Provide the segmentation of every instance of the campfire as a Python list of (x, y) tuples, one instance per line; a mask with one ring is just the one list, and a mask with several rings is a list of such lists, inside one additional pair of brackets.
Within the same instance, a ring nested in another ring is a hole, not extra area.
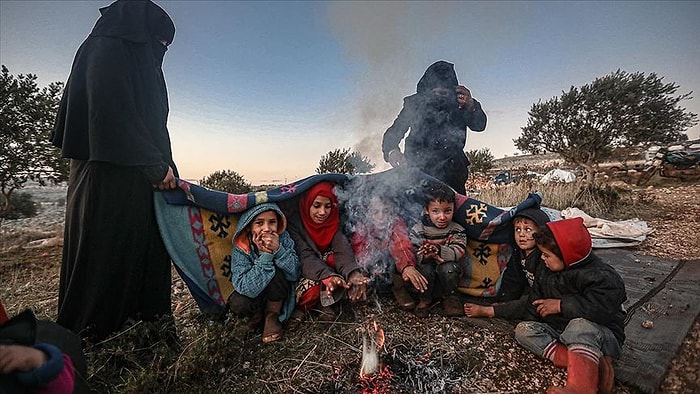
[(380, 352), (384, 344), (385, 338), (384, 331), (376, 321), (371, 321), (360, 328), (362, 335), (362, 357), (359, 375), (359, 381), (363, 388), (362, 394), (378, 394), (391, 392), (391, 381), (393, 374), (388, 366), (382, 364), (380, 357)]

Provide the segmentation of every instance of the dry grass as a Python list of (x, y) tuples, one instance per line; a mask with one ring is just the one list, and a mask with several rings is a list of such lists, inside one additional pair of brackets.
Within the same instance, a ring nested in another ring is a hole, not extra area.
[[(428, 319), (420, 319), (398, 309), (392, 299), (379, 296), (378, 301), (355, 309), (345, 305), (337, 322), (323, 323), (311, 318), (297, 332), (287, 333), (282, 342), (263, 346), (259, 330), (250, 330), (245, 321), (235, 320), (222, 321), (200, 313), (181, 280), (174, 274), (172, 290), (173, 308), (179, 342), (175, 345), (160, 334), (170, 322), (136, 323), (98, 344), (87, 344), (85, 349), (88, 360), (88, 382), (96, 392), (142, 393), (146, 392), (171, 393), (357, 393), (361, 392), (394, 393), (529, 393), (542, 392), (552, 384), (563, 384), (564, 373), (526, 351), (514, 341), (510, 323), (496, 319), (449, 318), (439, 315), (439, 306)], [(30, 306), (42, 318), (55, 319), (61, 248), (27, 249), (9, 247), (0, 252), (0, 297), (13, 315)], [(559, 209), (580, 203), (581, 208), (594, 215), (606, 218), (617, 218), (615, 211), (630, 213), (646, 207), (647, 216), (658, 217), (666, 205), (657, 202), (655, 196), (664, 197), (665, 193), (618, 191), (614, 208), (598, 215), (584, 199), (598, 196), (595, 191), (581, 191), (579, 185), (535, 185), (544, 196), (544, 205)], [(386, 344), (379, 355), (385, 375), (377, 380), (359, 378), (362, 338), (359, 330), (368, 320), (376, 320), (386, 331)], [(477, 198), (498, 206), (509, 206), (518, 203), (535, 186), (522, 184), (495, 191), (485, 190)], [(34, 235), (13, 235), (19, 243), (32, 239)], [(630, 388), (616, 387), (616, 393), (635, 392)], [(598, 203), (599, 207), (613, 208), (605, 203)], [(11, 243), (8, 238), (3, 238), (3, 244)]]
[(503, 207), (515, 206), (527, 197), (528, 193), (537, 192), (541, 193), (543, 197), (542, 206), (560, 210), (570, 207), (579, 208), (594, 217), (598, 217), (610, 220), (619, 220), (639, 217), (640, 211), (647, 209), (654, 198), (647, 190), (632, 189), (628, 187), (620, 187), (603, 183), (588, 186), (581, 182), (567, 183), (551, 183), (541, 184), (537, 182), (521, 182), (502, 186), (484, 188), (474, 193), (472, 197), (496, 206)]

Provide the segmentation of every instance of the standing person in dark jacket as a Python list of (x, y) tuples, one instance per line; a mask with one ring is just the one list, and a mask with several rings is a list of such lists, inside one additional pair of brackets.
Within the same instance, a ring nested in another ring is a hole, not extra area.
[(552, 361), (555, 366), (567, 368), (567, 387), (550, 387), (547, 393), (612, 393), (614, 381), (613, 358), (619, 358), (625, 337), (624, 330), (625, 313), (622, 306), (626, 298), (624, 283), (619, 274), (610, 266), (602, 262), (592, 251), (591, 238), (580, 217), (547, 223), (534, 236), (541, 253), (544, 264), (552, 275), (536, 275), (536, 281), (530, 297), (531, 302), (527, 306), (527, 320), (518, 324), (515, 330), (515, 338), (521, 345), (534, 353)]
[(171, 271), (169, 257), (160, 236), (153, 208), (153, 188), (165, 189), (174, 188), (177, 172), (172, 156), (167, 124), (168, 97), (161, 67), (164, 55), (175, 34), (174, 24), (166, 12), (151, 1), (118, 1), (100, 9), (101, 15), (90, 34), (77, 51), (61, 102), (52, 136), (52, 143), (61, 149), (63, 157), (71, 159), (67, 199), (65, 233), (59, 292), (58, 323), (85, 337), (100, 339), (119, 329), (130, 318), (150, 320), (163, 315), (171, 315), (170, 304)]
[[(464, 152), (467, 127), (474, 131), (483, 131), (486, 126), (487, 118), (478, 101), (472, 98), (470, 90), (463, 86), (459, 85), (453, 64), (443, 61), (439, 61), (429, 66), (417, 85), (417, 93), (404, 98), (403, 108), (393, 123), (384, 134), (382, 146), (384, 159), (394, 167), (407, 164), (445, 182), (459, 193), (466, 194), (465, 185), (468, 175), (469, 162)], [(411, 129), (405, 141), (405, 154), (400, 151), (399, 144), (409, 129)]]

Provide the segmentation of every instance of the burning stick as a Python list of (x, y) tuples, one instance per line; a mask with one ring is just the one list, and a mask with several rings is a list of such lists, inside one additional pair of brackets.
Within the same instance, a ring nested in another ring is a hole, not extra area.
[(367, 324), (362, 330), (363, 334), (362, 335), (363, 344), (362, 349), (362, 358), (360, 370), (360, 378), (376, 374), (379, 366), (379, 356), (378, 352), (383, 346), (385, 338), (383, 330), (376, 321)]

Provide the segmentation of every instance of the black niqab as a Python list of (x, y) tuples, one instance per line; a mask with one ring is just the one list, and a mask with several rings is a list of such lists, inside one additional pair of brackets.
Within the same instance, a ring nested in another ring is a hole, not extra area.
[(52, 137), (53, 144), (61, 148), (64, 157), (81, 160), (100, 161), (123, 166), (157, 166), (166, 164), (176, 170), (172, 157), (169, 134), (166, 126), (169, 107), (166, 87), (161, 67), (166, 47), (160, 41), (170, 43), (174, 37), (175, 29), (173, 22), (164, 10), (150, 1), (135, 1), (119, 0), (100, 10), (102, 15), (96, 23), (91, 33), (78, 50), (71, 71), (61, 102)]

